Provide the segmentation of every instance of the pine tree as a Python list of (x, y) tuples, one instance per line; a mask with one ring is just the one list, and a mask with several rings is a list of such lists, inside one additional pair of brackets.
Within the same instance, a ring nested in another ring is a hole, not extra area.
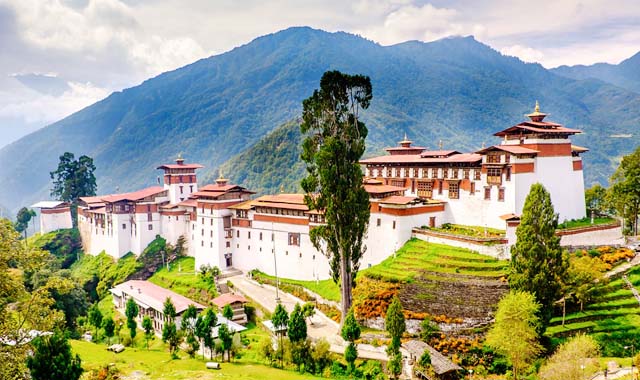
[(166, 298), (163, 309), (163, 313), (165, 318), (165, 322), (162, 333), (162, 340), (169, 345), (169, 350), (171, 355), (175, 356), (180, 344), (181, 338), (179, 332), (178, 334), (176, 323), (175, 325), (176, 310), (170, 298)]
[(233, 311), (230, 305), (231, 304), (226, 304), (223, 309), (222, 314), (226, 319), (231, 320), (233, 319), (233, 315), (234, 315)]
[(307, 135), (303, 142), (302, 160), (307, 164), (308, 176), (301, 181), (301, 186), (306, 193), (305, 201), (310, 209), (323, 212), (326, 224), (314, 227), (310, 232), (310, 238), (315, 248), (325, 254), (329, 260), (332, 279), (341, 287), (341, 298), (342, 316), (347, 315), (352, 303), (352, 292), (362, 256), (366, 248), (363, 244), (363, 240), (369, 220), (370, 212), (369, 196), (363, 186), (363, 176), (359, 161), (365, 150), (365, 141), (368, 132), (366, 126), (360, 119), (359, 110), (368, 108), (372, 97), (372, 89), (369, 77), (358, 75), (349, 75), (336, 71), (327, 71), (321, 78), (319, 90), (315, 90), (311, 96), (303, 101), (303, 108), (301, 132)]
[(94, 306), (89, 309), (89, 311), (88, 315), (89, 321), (95, 328), (95, 335), (94, 340), (98, 340), (98, 330), (101, 326), (103, 316), (100, 310), (99, 309), (97, 304), (94, 305)]
[(280, 338), (279, 350), (280, 352), (281, 363), (282, 365), (283, 353), (283, 334), (282, 329), (288, 326), (289, 316), (282, 304), (278, 303), (276, 307), (272, 316), (272, 323)]
[(114, 318), (108, 317), (103, 320), (102, 325), (105, 335), (107, 338), (107, 344), (111, 343), (110, 342), (110, 338), (114, 336), (115, 332), (115, 323), (113, 319)]
[(294, 343), (297, 342), (304, 341), (307, 337), (307, 327), (301, 306), (297, 303), (294, 308), (290, 316), (287, 333), (290, 341)]
[(387, 354), (391, 359), (388, 368), (392, 378), (396, 379), (401, 371), (400, 339), (406, 330), (406, 325), (401, 303), (398, 297), (395, 295), (387, 310), (385, 318), (385, 327), (392, 339), (387, 349)]
[(149, 349), (149, 341), (153, 336), (154, 333), (153, 328), (153, 324), (150, 317), (149, 316), (145, 316), (142, 321), (142, 327), (145, 333), (146, 348)]
[(130, 335), (132, 342), (136, 335), (137, 324), (135, 319), (138, 315), (139, 311), (139, 307), (133, 299), (134, 298), (129, 298), (126, 303), (125, 310), (125, 315), (127, 318), (127, 326), (129, 329)]
[(360, 339), (361, 329), (356, 319), (352, 308), (348, 312), (343, 324), (341, 331), (341, 335), (344, 340), (349, 342), (345, 350), (344, 355), (349, 367), (349, 371), (352, 372), (355, 367), (354, 363), (358, 356), (355, 340)]
[(558, 216), (554, 211), (550, 195), (542, 185), (538, 183), (532, 185), (524, 205), (520, 224), (516, 230), (517, 242), (511, 249), (512, 260), (510, 265), (509, 284), (511, 289), (530, 292), (534, 295), (540, 307), (541, 330), (547, 324), (552, 315), (554, 303), (560, 294), (562, 280), (566, 276), (568, 264), (563, 256), (563, 252), (560, 246), (560, 238), (554, 234), (558, 224)]
[(70, 345), (62, 333), (57, 332), (50, 336), (43, 336), (35, 339), (33, 342), (34, 354), (27, 358), (27, 365), (33, 380), (43, 380), (56, 379), (75, 380), (79, 379), (83, 371), (80, 358), (77, 354), (73, 356)]
[(93, 163), (93, 159), (84, 155), (75, 160), (74, 153), (66, 152), (59, 158), (60, 160), (57, 169), (49, 174), (53, 182), (53, 187), (51, 191), (51, 195), (63, 201), (70, 202), (73, 226), (77, 228), (77, 205), (78, 199), (82, 196), (91, 196), (96, 194), (97, 187), (94, 172), (96, 168)]

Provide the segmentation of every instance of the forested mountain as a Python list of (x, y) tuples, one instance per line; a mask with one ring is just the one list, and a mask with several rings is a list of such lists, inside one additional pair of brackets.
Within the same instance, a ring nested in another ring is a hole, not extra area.
[(583, 65), (569, 66), (561, 66), (551, 70), (556, 73), (574, 79), (586, 79), (591, 78), (600, 80), (635, 92), (640, 94), (640, 52), (616, 65), (605, 63), (599, 63), (587, 66)]
[[(468, 151), (499, 142), (493, 133), (519, 122), (531, 111), (537, 98), (551, 120), (586, 131), (574, 141), (591, 149), (585, 156), (586, 182), (605, 181), (617, 166), (616, 159), (632, 150), (640, 141), (635, 132), (640, 121), (640, 95), (596, 80), (575, 80), (558, 75), (537, 64), (526, 64), (515, 58), (504, 56), (470, 37), (445, 39), (429, 43), (412, 41), (385, 47), (351, 34), (326, 32), (303, 27), (290, 29), (258, 38), (248, 44), (148, 80), (136, 87), (114, 93), (107, 98), (0, 150), (0, 203), (14, 210), (38, 198), (48, 196), (49, 172), (55, 169), (59, 156), (66, 151), (92, 156), (97, 164), (98, 193), (130, 190), (154, 184), (159, 173), (154, 167), (173, 160), (181, 151), (188, 162), (199, 162), (206, 166), (200, 173), (200, 178), (215, 178), (219, 166), (236, 155), (227, 167), (244, 173), (223, 173), (240, 180), (266, 174), (271, 178), (256, 182), (262, 191), (277, 191), (281, 179), (293, 175), (288, 169), (297, 167), (295, 149), (286, 145), (299, 143), (287, 137), (287, 126), (259, 142), (278, 126), (299, 117), (302, 100), (310, 95), (324, 72), (330, 69), (370, 75), (375, 98), (363, 117), (369, 128), (367, 155), (380, 153), (385, 146), (394, 145), (406, 134), (419, 145), (435, 148), (441, 138), (446, 148)], [(248, 157), (266, 166), (261, 173), (259, 164), (240, 163)], [(279, 162), (284, 155), (287, 165)]]

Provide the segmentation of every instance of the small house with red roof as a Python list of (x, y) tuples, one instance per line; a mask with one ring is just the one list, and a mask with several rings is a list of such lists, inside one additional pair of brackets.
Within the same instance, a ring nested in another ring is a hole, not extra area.
[(233, 312), (233, 316), (232, 321), (243, 325), (248, 322), (246, 312), (245, 314), (244, 305), (248, 303), (247, 299), (240, 295), (232, 293), (225, 293), (212, 300), (212, 303), (216, 305), (221, 312), (228, 304), (230, 306)]

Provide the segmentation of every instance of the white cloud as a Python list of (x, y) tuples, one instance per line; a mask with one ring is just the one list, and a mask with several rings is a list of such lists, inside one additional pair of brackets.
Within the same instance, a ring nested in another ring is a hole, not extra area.
[(544, 53), (538, 50), (528, 47), (520, 45), (514, 45), (500, 49), (500, 52), (504, 55), (516, 57), (525, 62), (540, 62), (544, 60)]
[(61, 96), (53, 96), (36, 92), (25, 87), (16, 91), (12, 91), (12, 97), (0, 91), (0, 118), (15, 119), (22, 119), (25, 123), (46, 125), (56, 121), (104, 98), (109, 94), (108, 90), (97, 87), (90, 83), (84, 83), (68, 82), (69, 90), (65, 91)]

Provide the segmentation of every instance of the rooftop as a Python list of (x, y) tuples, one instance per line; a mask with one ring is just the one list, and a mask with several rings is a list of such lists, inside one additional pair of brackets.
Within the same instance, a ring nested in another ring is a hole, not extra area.
[(170, 290), (166, 289), (147, 281), (135, 280), (130, 280), (115, 286), (109, 291), (114, 295), (119, 296), (126, 295), (133, 298), (138, 303), (159, 311), (164, 310), (164, 303), (167, 298), (171, 299), (175, 307), (177, 315), (187, 309), (189, 305), (193, 305), (199, 309), (206, 309), (204, 306), (189, 299)]

